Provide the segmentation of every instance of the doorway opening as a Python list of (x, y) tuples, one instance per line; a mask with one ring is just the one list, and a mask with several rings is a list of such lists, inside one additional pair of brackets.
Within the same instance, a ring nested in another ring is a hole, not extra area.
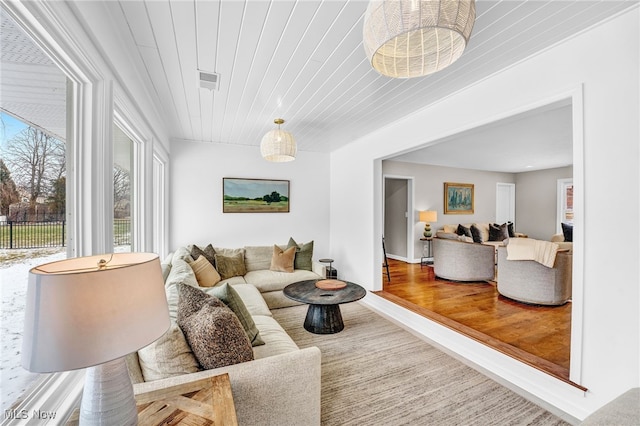
[(407, 262), (412, 262), (414, 257), (413, 238), (413, 224), (414, 220), (413, 205), (413, 178), (389, 175), (384, 177), (383, 198), (383, 236), (385, 240), (386, 256), (390, 258)]

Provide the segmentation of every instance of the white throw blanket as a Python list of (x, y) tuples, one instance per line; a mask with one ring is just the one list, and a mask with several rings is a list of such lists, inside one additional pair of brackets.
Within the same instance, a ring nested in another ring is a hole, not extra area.
[(553, 242), (537, 240), (529, 238), (510, 238), (507, 245), (507, 260), (533, 260), (547, 267), (552, 268), (554, 264), (559, 245)]

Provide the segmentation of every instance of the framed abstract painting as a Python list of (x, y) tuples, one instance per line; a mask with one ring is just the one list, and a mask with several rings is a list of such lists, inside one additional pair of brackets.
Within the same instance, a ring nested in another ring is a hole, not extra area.
[(444, 214), (474, 214), (474, 185), (472, 184), (444, 182)]

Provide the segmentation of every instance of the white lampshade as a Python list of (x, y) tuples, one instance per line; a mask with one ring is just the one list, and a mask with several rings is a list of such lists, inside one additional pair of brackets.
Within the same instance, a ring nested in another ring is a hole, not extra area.
[(367, 57), (374, 69), (386, 76), (397, 78), (408, 78), (428, 75), (443, 69), (457, 60), (462, 54), (469, 40), (475, 20), (475, 0), (370, 0), (365, 16), (363, 31), (363, 43)]
[(429, 223), (433, 222), (437, 222), (437, 211), (420, 211), (419, 214), (419, 221)]
[(34, 267), (29, 273), (22, 352), (22, 366), (28, 370), (41, 373), (64, 371), (87, 367), (79, 420), (81, 425), (120, 426), (137, 424), (137, 409), (124, 357), (155, 341), (167, 331), (170, 325), (170, 319), (159, 258), (153, 253), (119, 253), (115, 254), (73, 258)]
[[(158, 256), (150, 253), (117, 253), (107, 255), (72, 258), (35, 267), (29, 273), (22, 352), (22, 364), (27, 370), (41, 373), (72, 370), (105, 363), (136, 351), (156, 340), (166, 332), (170, 325), (170, 321), (162, 274)], [(109, 261), (102, 269), (97, 266), (102, 259)]]
[(286, 131), (280, 129), (280, 124), (284, 123), (284, 120), (275, 118), (274, 123), (278, 124), (278, 128), (270, 131), (263, 136), (260, 147), (262, 156), (268, 161), (277, 162), (284, 162), (293, 161), (295, 158), (297, 150), (296, 143), (292, 134)]

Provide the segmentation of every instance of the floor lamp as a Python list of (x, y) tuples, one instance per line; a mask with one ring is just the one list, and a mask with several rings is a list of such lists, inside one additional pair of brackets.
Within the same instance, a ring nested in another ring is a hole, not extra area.
[(157, 255), (149, 253), (117, 253), (108, 255), (73, 258), (34, 267), (29, 273), (22, 352), (22, 366), (32, 372), (47, 373), (87, 368), (80, 412), (80, 425), (137, 425), (137, 412), (131, 383), (125, 361), (125, 357), (161, 337), (169, 328), (170, 320), (159, 259)]

